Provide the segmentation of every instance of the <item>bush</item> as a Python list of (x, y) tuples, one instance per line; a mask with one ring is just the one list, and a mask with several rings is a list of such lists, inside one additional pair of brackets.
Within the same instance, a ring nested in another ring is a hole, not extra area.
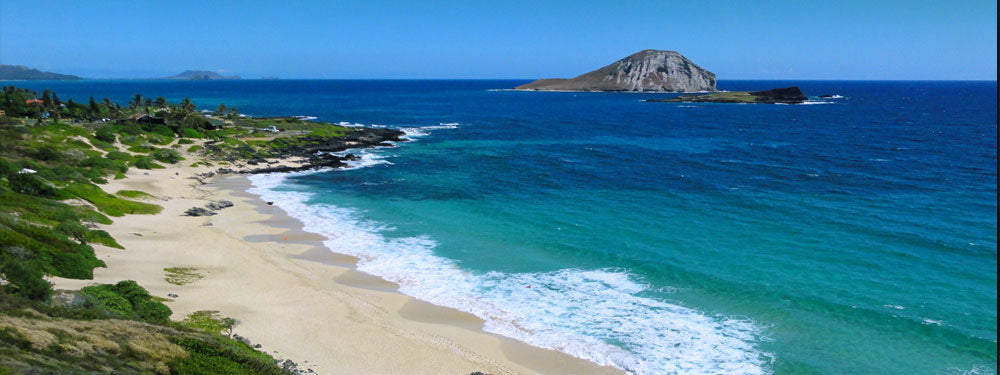
[(155, 163), (152, 158), (147, 156), (139, 157), (134, 159), (131, 165), (134, 167), (141, 169), (160, 169), (165, 167)]
[(177, 151), (170, 149), (157, 149), (150, 154), (155, 160), (166, 163), (173, 164), (178, 162), (183, 159)]
[(111, 126), (105, 126), (97, 129), (94, 135), (95, 138), (101, 141), (114, 144), (116, 140), (116, 136)]
[(231, 375), (254, 374), (281, 375), (289, 373), (276, 366), (273, 357), (255, 350), (245, 343), (221, 337), (211, 337), (203, 340), (191, 338), (180, 338), (173, 341), (188, 351), (189, 357), (174, 360), (168, 364), (172, 373), (181, 375), (190, 374), (214, 374)]
[(193, 140), (185, 138), (182, 138), (177, 141), (178, 145), (191, 144), (195, 143), (194, 142)]
[(188, 127), (184, 127), (179, 129), (179, 135), (186, 138), (204, 138), (205, 136), (204, 134), (193, 128)]
[(113, 160), (128, 161), (132, 159), (132, 155), (125, 152), (119, 151), (111, 151), (111, 152), (106, 153), (105, 158)]
[(52, 295), (52, 288), (50, 283), (44, 280), (42, 271), (13, 257), (7, 257), (9, 258), (0, 265), (0, 272), (7, 281), (7, 285), (2, 286), (3, 290), (8, 293), (21, 296), (35, 300), (46, 300)]
[(187, 149), (187, 152), (192, 153), (197, 152), (203, 149), (203, 146), (199, 145), (193, 145)]
[(92, 298), (98, 307), (106, 310), (119, 318), (137, 320), (155, 324), (165, 324), (169, 322), (169, 318), (172, 312), (167, 306), (154, 300), (147, 290), (140, 286), (133, 280), (125, 280), (112, 285), (106, 284), (82, 288), (79, 292)]
[(33, 174), (29, 173), (19, 173), (15, 172), (7, 176), (10, 189), (18, 193), (42, 197), (55, 197), (57, 194), (54, 188), (37, 177)]

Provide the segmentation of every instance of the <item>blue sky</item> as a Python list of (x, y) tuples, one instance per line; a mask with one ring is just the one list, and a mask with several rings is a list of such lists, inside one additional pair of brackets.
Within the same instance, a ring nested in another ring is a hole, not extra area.
[(343, 1), (58, 1), (4, 0), (0, 2), (0, 62), (89, 77), (133, 78), (171, 75), (186, 69), (205, 69), (252, 78), (269, 75), (285, 78), (516, 78), (571, 77), (602, 66), (634, 52), (647, 48), (676, 50), (725, 79), (997, 79), (997, 3), (988, 1), (585, 1)]

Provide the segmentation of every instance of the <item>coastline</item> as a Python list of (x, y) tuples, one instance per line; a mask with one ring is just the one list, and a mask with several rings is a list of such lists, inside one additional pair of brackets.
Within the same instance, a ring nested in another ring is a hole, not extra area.
[[(110, 192), (122, 189), (142, 190), (157, 197), (149, 201), (163, 206), (163, 211), (155, 215), (129, 215), (101, 228), (112, 234), (127, 250), (95, 246), (98, 257), (106, 262), (108, 267), (95, 269), (93, 280), (50, 278), (58, 289), (74, 289), (93, 284), (135, 280), (157, 296), (178, 295), (166, 303), (173, 311), (173, 320), (180, 320), (194, 311), (216, 310), (241, 322), (233, 331), (278, 358), (295, 360), (302, 369), (312, 369), (317, 373), (436, 373), (465, 374), (477, 371), (493, 374), (573, 373), (604, 374), (623, 372), (556, 351), (537, 348), (516, 340), (482, 331), (484, 321), (469, 313), (434, 305), (397, 292), (398, 285), (355, 269), (356, 258), (331, 252), (322, 245), (323, 236), (302, 231), (301, 223), (245, 190), (251, 186), (245, 175), (218, 175), (202, 183), (198, 176), (216, 168), (188, 166), (199, 157), (184, 152), (189, 161), (152, 171), (130, 170), (125, 179), (111, 181), (101, 187)], [(175, 285), (165, 281), (165, 267), (193, 267), (203, 278), (187, 285)], [(218, 200), (231, 200), (236, 206), (218, 211), (218, 215), (202, 217), (181, 216), (184, 210)]]

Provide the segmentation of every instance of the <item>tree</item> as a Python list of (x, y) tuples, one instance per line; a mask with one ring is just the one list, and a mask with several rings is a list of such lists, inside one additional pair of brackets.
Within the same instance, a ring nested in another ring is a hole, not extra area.
[(156, 107), (161, 108), (167, 108), (167, 103), (166, 99), (162, 96), (158, 96), (160, 97), (157, 97), (155, 103)]
[(92, 119), (96, 119), (100, 114), (100, 108), (97, 103), (92, 96), (91, 96), (89, 100), (88, 111), (88, 116)]
[(195, 109), (195, 105), (192, 102), (188, 97), (186, 97), (182, 99), (181, 103), (181, 107), (184, 111), (189, 112), (194, 112), (196, 108)]
[(52, 105), (51, 93), (50, 90), (44, 90), (41, 99), (45, 107), (48, 107)]
[(58, 97), (55, 92), (52, 92), (52, 98), (54, 105), (54, 106), (59, 107), (62, 103), (60, 99)]
[(142, 105), (143, 101), (142, 95), (138, 93), (134, 95), (133, 100), (129, 102), (129, 108), (133, 109), (137, 108)]
[(223, 328), (227, 335), (231, 337), (234, 329), (240, 322), (236, 318), (226, 317), (221, 320), (221, 324)]
[(227, 118), (231, 120), (235, 120), (239, 118), (239, 113), (237, 109), (235, 108), (231, 108)]
[(221, 115), (225, 114), (226, 110), (226, 107), (224, 103), (220, 103), (220, 104), (216, 111), (217, 114)]

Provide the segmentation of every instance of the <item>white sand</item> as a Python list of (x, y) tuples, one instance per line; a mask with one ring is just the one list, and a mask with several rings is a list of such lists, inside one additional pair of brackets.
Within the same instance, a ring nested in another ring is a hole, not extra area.
[[(96, 269), (94, 280), (51, 279), (59, 289), (75, 289), (96, 283), (113, 283), (123, 280), (135, 280), (156, 296), (179, 295), (167, 304), (173, 311), (176, 321), (197, 310), (217, 310), (242, 322), (234, 330), (277, 358), (288, 358), (321, 374), (467, 374), (476, 370), (492, 374), (585, 374), (622, 373), (559, 352), (541, 349), (482, 331), (483, 321), (473, 315), (423, 302), (396, 292), (396, 285), (355, 270), (353, 257), (333, 254), (321, 246), (322, 237), (301, 231), (299, 223), (274, 206), (270, 206), (244, 191), (250, 183), (241, 176), (214, 177), (207, 186), (190, 177), (219, 167), (187, 167), (199, 158), (185, 153), (188, 159), (175, 166), (152, 171), (130, 170), (126, 179), (113, 181), (102, 187), (110, 194), (123, 189), (144, 191), (157, 197), (149, 201), (165, 207), (159, 215), (127, 215), (104, 227), (126, 250), (121, 250), (95, 245), (98, 255), (109, 267)], [(206, 277), (183, 287), (165, 282), (164, 267), (194, 267)], [(224, 198), (236, 204), (210, 217), (182, 217), (182, 211)]]

